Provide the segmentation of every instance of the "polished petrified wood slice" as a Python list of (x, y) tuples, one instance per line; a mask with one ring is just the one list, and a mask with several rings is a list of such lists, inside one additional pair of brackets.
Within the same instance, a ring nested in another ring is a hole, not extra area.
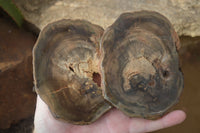
[(122, 111), (127, 115), (133, 117), (135, 116), (147, 118), (154, 118), (163, 114), (173, 105), (177, 102), (183, 87), (183, 77), (179, 67), (179, 63), (177, 51), (179, 47), (179, 41), (178, 37), (169, 21), (165, 17), (158, 13), (146, 11), (139, 11), (141, 12), (129, 13), (124, 13), (107, 29), (102, 38), (101, 44), (102, 60), (102, 85), (104, 92), (104, 97), (116, 107)]
[(76, 124), (86, 124), (90, 123), (94, 121), (109, 109), (111, 108), (104, 100), (102, 96), (102, 91), (100, 87), (101, 83), (101, 79), (99, 71), (99, 41), (104, 29), (100, 27), (92, 24), (86, 21), (76, 20), (61, 20), (48, 25), (42, 30), (33, 51), (34, 78), (36, 91), (49, 107), (52, 113), (56, 118)]

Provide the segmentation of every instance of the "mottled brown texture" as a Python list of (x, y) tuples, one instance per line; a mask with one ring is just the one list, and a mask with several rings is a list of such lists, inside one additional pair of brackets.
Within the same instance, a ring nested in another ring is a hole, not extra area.
[(104, 97), (116, 107), (122, 111), (127, 115), (131, 117), (135, 117), (154, 118), (163, 114), (178, 101), (181, 92), (183, 88), (183, 76), (180, 70), (177, 50), (180, 46), (178, 37), (169, 21), (165, 17), (158, 13), (149, 11), (140, 11), (142, 12), (126, 13), (122, 14), (114, 23), (114, 24), (107, 29), (102, 38), (101, 44), (102, 58), (102, 85), (104, 92)]
[(99, 59), (100, 58), (99, 51), (99, 44), (100, 38), (103, 33), (103, 29), (100, 27), (83, 20), (61, 20), (48, 25), (44, 28), (40, 34), (36, 44), (33, 51), (34, 78), (36, 90), (39, 95), (46, 103), (49, 107), (53, 115), (58, 119), (76, 124), (88, 124), (95, 121), (99, 117), (108, 110), (110, 109), (110, 105), (105, 102), (102, 95), (102, 91), (99, 85), (100, 80)]
[(0, 19), (0, 31), (1, 29), (0, 36), (0, 128), (9, 128), (12, 123), (15, 123), (21, 120), (31, 116), (34, 114), (35, 106), (35, 94), (32, 89), (33, 87), (32, 63), (32, 48), (35, 42), (36, 38), (30, 33), (14, 26), (8, 21), (3, 20), (5, 19)]

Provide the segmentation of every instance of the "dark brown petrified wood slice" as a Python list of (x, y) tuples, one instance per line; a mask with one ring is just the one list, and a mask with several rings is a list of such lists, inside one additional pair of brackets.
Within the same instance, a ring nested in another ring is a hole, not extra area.
[(92, 24), (86, 21), (80, 20), (61, 20), (48, 25), (44, 28), (40, 34), (36, 44), (33, 51), (34, 80), (36, 89), (36, 91), (49, 107), (53, 115), (57, 118), (61, 120), (70, 122), (74, 124), (88, 124), (95, 121), (99, 117), (108, 110), (110, 109), (110, 106), (107, 104), (102, 96), (102, 91), (100, 87), (101, 79), (100, 80), (99, 61), (99, 41), (104, 29), (100, 27)]
[(139, 11), (141, 12), (127, 13), (122, 14), (105, 32), (101, 40), (102, 64), (101, 68), (102, 72), (102, 85), (104, 93), (104, 97), (116, 107), (130, 117), (143, 117), (152, 119), (164, 114), (167, 110), (177, 102), (183, 87), (183, 76), (181, 70), (180, 72), (177, 50), (179, 47), (179, 40), (177, 35), (169, 21), (159, 13), (147, 11)]

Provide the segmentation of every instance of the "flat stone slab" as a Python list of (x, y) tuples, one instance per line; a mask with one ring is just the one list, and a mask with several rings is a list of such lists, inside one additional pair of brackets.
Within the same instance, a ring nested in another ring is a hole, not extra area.
[(26, 20), (35, 25), (37, 28), (42, 29), (46, 25), (51, 22), (61, 19), (65, 18), (66, 19), (84, 19), (89, 21), (95, 24), (101, 25), (104, 29), (111, 25), (121, 13), (128, 12), (143, 10), (149, 10), (156, 11), (164, 15), (170, 20), (178, 34), (179, 35), (186, 35), (194, 37), (195, 36), (200, 36), (200, 0), (58, 0), (26, 0), (14, 0), (14, 1), (21, 11), (24, 16)]

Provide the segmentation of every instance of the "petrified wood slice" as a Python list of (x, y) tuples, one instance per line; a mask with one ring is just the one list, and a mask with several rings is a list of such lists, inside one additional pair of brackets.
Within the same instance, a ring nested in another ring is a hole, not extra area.
[(76, 20), (60, 20), (62, 21), (55, 22), (45, 27), (40, 34), (36, 44), (33, 51), (34, 61), (33, 59), (34, 71), (34, 76), (36, 91), (49, 107), (52, 113), (56, 118), (76, 124), (86, 124), (90, 123), (94, 121), (109, 109), (110, 107), (104, 100), (102, 96), (102, 91), (100, 87), (101, 80), (99, 70), (99, 41), (104, 29), (100, 27), (92, 24), (86, 21)]
[(177, 51), (179, 44), (179, 40), (171, 24), (165, 17), (158, 13), (146, 11), (139, 11), (141, 12), (129, 13), (125, 13), (120, 16), (113, 25), (108, 28), (104, 34), (101, 42), (102, 62), (102, 85), (104, 92), (104, 97), (116, 107), (129, 116), (134, 117), (154, 118), (164, 113), (173, 105), (177, 102), (183, 87), (183, 77), (179, 67), (179, 63)]

